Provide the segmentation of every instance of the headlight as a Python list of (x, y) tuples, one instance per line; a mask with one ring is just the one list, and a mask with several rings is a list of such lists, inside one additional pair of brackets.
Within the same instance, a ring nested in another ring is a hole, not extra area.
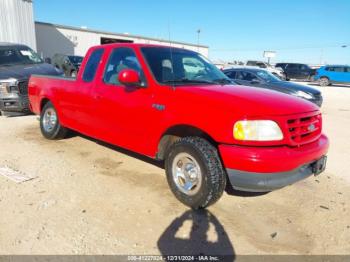
[(307, 99), (312, 99), (313, 98), (312, 95), (309, 94), (302, 91), (297, 91), (296, 96)]
[(11, 78), (7, 79), (0, 79), (0, 93), (4, 93), (6, 94), (13, 91), (12, 88), (17, 87), (17, 83), (18, 85), (17, 79)]
[(237, 121), (234, 126), (233, 135), (236, 140), (249, 141), (277, 141), (283, 139), (283, 134), (277, 123), (273, 121), (269, 120), (244, 120), (240, 121)]

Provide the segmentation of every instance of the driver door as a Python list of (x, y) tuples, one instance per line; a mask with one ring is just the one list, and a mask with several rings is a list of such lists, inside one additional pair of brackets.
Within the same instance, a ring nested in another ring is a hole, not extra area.
[[(153, 89), (147, 85), (143, 72), (138, 59), (133, 49), (126, 47), (119, 47), (111, 50), (108, 61), (103, 73), (103, 76), (95, 87), (96, 106), (95, 119), (95, 125), (99, 127), (98, 137), (105, 141), (140, 153), (147, 154), (149, 135), (154, 124), (159, 116), (156, 111), (152, 108), (152, 102), (154, 99)], [(118, 74), (125, 69), (131, 69), (138, 72), (141, 80), (141, 85), (137, 87), (133, 86), (125, 86), (118, 81)]]

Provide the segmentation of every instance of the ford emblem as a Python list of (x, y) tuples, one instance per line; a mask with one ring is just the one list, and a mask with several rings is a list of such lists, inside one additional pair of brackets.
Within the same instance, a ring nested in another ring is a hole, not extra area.
[(316, 128), (317, 127), (313, 124), (312, 124), (308, 126), (308, 131), (310, 131), (310, 132), (315, 130)]

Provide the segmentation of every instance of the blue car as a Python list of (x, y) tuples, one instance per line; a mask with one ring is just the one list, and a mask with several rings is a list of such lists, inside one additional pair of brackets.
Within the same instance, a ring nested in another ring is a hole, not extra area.
[(321, 86), (327, 86), (332, 84), (333, 83), (349, 83), (350, 85), (350, 66), (338, 65), (325, 65), (327, 66), (323, 66), (316, 71), (316, 74), (314, 78), (315, 81), (318, 81)]

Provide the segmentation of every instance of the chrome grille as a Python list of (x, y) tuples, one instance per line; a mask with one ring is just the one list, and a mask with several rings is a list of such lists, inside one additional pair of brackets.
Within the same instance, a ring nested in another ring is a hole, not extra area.
[(28, 81), (22, 81), (24, 82), (19, 82), (18, 86), (19, 92), (19, 93), (24, 95), (28, 94)]

